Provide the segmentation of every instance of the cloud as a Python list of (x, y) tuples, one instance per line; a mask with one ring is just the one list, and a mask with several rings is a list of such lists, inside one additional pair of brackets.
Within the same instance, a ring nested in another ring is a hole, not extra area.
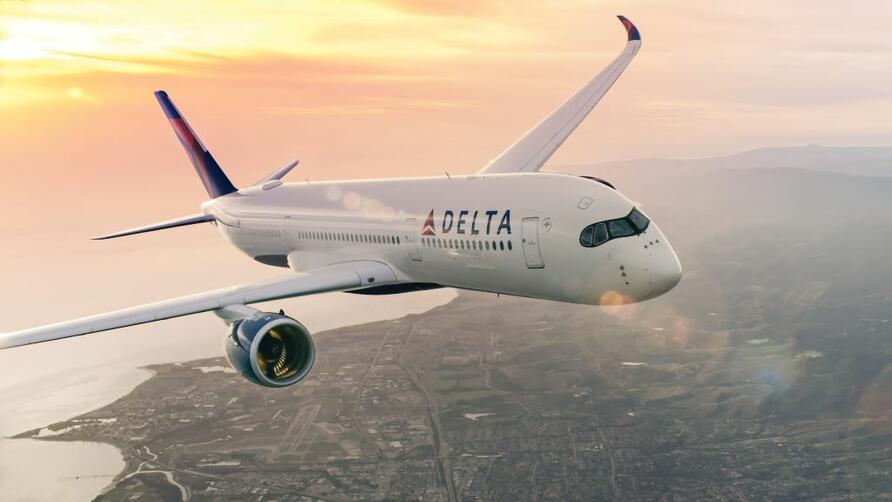
[(498, 13), (503, 8), (504, 2), (496, 0), (476, 0), (472, 1), (462, 0), (381, 0), (381, 3), (414, 14), (434, 16), (449, 16), (476, 17)]
[(394, 96), (363, 96), (353, 100), (353, 104), (335, 104), (320, 106), (285, 106), (267, 107), (266, 112), (275, 115), (323, 115), (327, 116), (348, 115), (359, 115), (409, 113), (424, 109), (458, 109), (470, 106), (469, 102), (453, 101), (442, 101), (426, 99), (417, 99)]

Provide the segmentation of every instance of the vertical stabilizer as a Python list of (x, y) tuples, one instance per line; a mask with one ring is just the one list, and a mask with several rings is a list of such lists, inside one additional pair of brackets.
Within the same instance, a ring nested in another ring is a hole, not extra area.
[(237, 191), (234, 186), (182, 116), (165, 91), (155, 91), (155, 95), (174, 131), (187, 153), (201, 181), (210, 197), (215, 198)]

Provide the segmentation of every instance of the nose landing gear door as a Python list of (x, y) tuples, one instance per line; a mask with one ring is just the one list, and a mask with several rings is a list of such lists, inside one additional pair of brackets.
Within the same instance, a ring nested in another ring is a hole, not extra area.
[(539, 217), (527, 218), (522, 220), (522, 249), (527, 267), (532, 269), (543, 268), (545, 267), (539, 244)]
[(410, 258), (414, 261), (422, 261), (418, 239), (415, 233), (417, 230), (417, 220), (414, 218), (408, 218), (404, 228), (404, 242), (407, 247)]

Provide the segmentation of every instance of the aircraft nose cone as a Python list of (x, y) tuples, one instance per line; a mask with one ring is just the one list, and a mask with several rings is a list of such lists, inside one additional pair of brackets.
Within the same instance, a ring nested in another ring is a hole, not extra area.
[(666, 258), (666, 263), (659, 268), (656, 272), (657, 277), (656, 281), (661, 293), (667, 292), (674, 288), (680, 281), (682, 276), (682, 268), (679, 260), (674, 251), (670, 249), (670, 256)]
[(671, 245), (666, 241), (665, 237), (661, 235), (659, 240), (664, 244), (656, 248), (657, 250), (649, 255), (648, 280), (648, 286), (643, 295), (643, 299), (651, 299), (664, 294), (671, 290), (680, 282), (682, 275), (682, 268), (677, 255)]

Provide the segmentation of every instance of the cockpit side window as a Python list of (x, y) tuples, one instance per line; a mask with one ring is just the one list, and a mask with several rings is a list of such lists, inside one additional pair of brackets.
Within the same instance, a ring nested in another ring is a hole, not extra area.
[(594, 245), (593, 241), (593, 237), (595, 230), (595, 225), (590, 225), (584, 228), (580, 236), (580, 244), (584, 247), (591, 247)]
[(625, 219), (619, 219), (608, 222), (608, 227), (610, 235), (613, 238), (624, 237), (636, 234), (636, 232), (629, 221)]
[(582, 231), (579, 238), (580, 244), (584, 247), (595, 247), (613, 239), (642, 234), (649, 225), (650, 220), (635, 208), (626, 217), (600, 222), (586, 226)]
[(646, 229), (650, 222), (649, 219), (636, 209), (633, 209), (628, 218), (636, 228), (640, 232)]

